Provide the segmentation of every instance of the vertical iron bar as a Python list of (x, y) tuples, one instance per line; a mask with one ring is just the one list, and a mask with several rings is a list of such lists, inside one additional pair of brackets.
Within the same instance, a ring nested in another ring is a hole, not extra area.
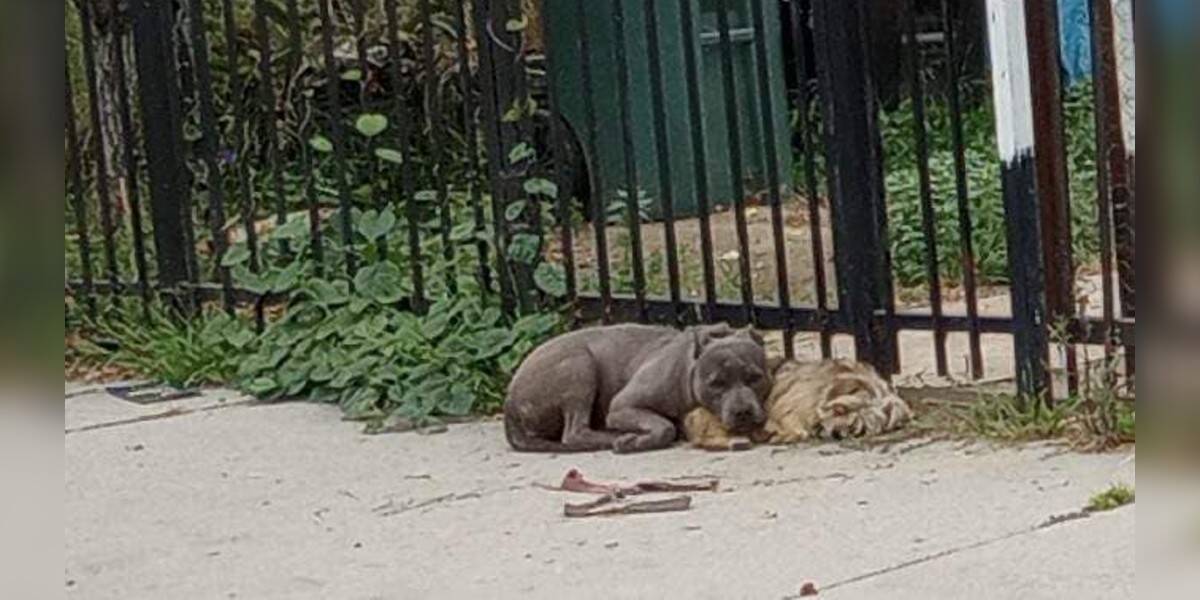
[(329, 7), (330, 0), (319, 0), (319, 17), (321, 21), (322, 42), (326, 73), (329, 117), (331, 134), (333, 138), (335, 167), (340, 205), (340, 221), (346, 271), (352, 278), (358, 270), (353, 241), (352, 202), (351, 192), (347, 178), (347, 164), (345, 152), (345, 143), (342, 119), (342, 110), (339, 84), (341, 79), (337, 71), (336, 59), (334, 55), (333, 24)]
[(807, 199), (817, 309), (821, 321), (820, 344), (822, 358), (827, 359), (832, 356), (832, 334), (828, 319), (828, 293), (820, 209), (818, 181), (816, 170), (816, 150), (813, 139), (813, 127), (809, 113), (811, 101), (808, 85), (807, 32), (806, 20), (799, 0), (792, 0), (790, 4), (792, 12), (791, 25), (791, 35), (796, 54), (798, 92), (797, 101), (799, 106), (798, 115), (804, 161), (804, 171)]
[[(464, 2), (454, 2), (456, 23), (459, 30), (457, 47), (461, 85), (463, 97), (463, 128), (466, 145), (466, 154), (464, 161), (467, 182), (470, 188), (471, 204), (474, 222), (474, 229), (477, 235), (484, 230), (485, 219), (482, 195), (483, 183), (479, 166), (478, 133), (475, 120), (470, 54), (467, 43), (469, 33), (465, 16)], [(570, 238), (569, 213), (563, 226), (567, 275), (568, 298), (574, 302), (575, 278)], [(479, 266), (479, 279), (484, 290), (491, 290), (492, 286), (488, 255), (488, 245), (484, 239), (477, 239), (476, 244)], [(552, 118), (553, 137), (557, 140), (563, 139), (557, 119), (558, 114), (553, 84), (553, 71), (547, 51), (547, 79), (549, 86), (549, 107)], [(567, 199), (560, 199), (560, 204), (565, 207)], [(560, 193), (567, 188), (559, 185)], [(543, 27), (543, 32), (549, 32), (549, 27)], [(545, 44), (549, 47), (548, 33)]]
[(190, 122), (194, 100), (195, 89), (186, 31), (177, 30), (179, 25), (188, 20), (182, 2), (173, 1), (160, 12), (160, 25), (174, 41), (174, 46), (168, 45), (169, 76), (167, 80), (169, 115), (175, 129), (179, 134), (175, 136), (175, 150), (182, 159), (184, 167), (177, 172), (178, 185), (181, 192), (178, 208), (183, 226), (185, 254), (190, 305), (186, 308), (193, 312), (201, 305), (200, 272), (193, 206), (193, 175), (188, 160), (190, 145), (182, 134), (185, 124)]
[(507, 254), (508, 233), (503, 211), (508, 193), (504, 180), (506, 154), (503, 150), (501, 114), (506, 109), (498, 104), (501, 94), (499, 90), (497, 58), (503, 60), (493, 26), (497, 21), (504, 24), (506, 11), (501, 7), (499, 11), (490, 0), (476, 0), (474, 4), (475, 12), (475, 25), (480, 67), (482, 129), (486, 146), (488, 175), (491, 182), (491, 214), (496, 255), (496, 270), (503, 310), (510, 315), (515, 311), (516, 302), (512, 273)]
[(929, 166), (929, 152), (926, 126), (927, 120), (921, 57), (917, 34), (916, 19), (917, 5), (916, 0), (908, 0), (904, 15), (906, 33), (905, 50), (905, 64), (908, 72), (909, 88), (912, 100), (923, 236), (925, 240), (926, 273), (933, 325), (936, 371), (939, 376), (947, 376), (948, 366), (946, 348), (946, 332), (943, 325), (943, 308), (939, 256), (932, 187)]
[(592, 53), (584, 0), (576, 0), (576, 13), (581, 51), (581, 61), (580, 66), (583, 89), (587, 156), (591, 158), (589, 169), (592, 216), (595, 235), (595, 249), (603, 311), (602, 320), (605, 324), (611, 322), (612, 304), (606, 230), (606, 193), (599, 172), (599, 155), (598, 144), (599, 132), (593, 97), (594, 88), (591, 69)]
[(714, 256), (710, 219), (709, 174), (704, 127), (704, 115), (701, 100), (697, 47), (698, 31), (693, 12), (693, 0), (680, 0), (680, 13), (688, 113), (690, 122), (697, 209), (699, 217), (705, 299), (704, 321), (709, 322), (714, 319), (718, 299), (716, 290)]
[(173, 65), (170, 29), (165, 27), (161, 14), (167, 6), (150, 0), (134, 0), (130, 6), (133, 22), (140, 114), (154, 116), (142, 120), (147, 168), (158, 280), (159, 287), (171, 289), (188, 279), (188, 253), (182, 207), (188, 193), (183, 184), (182, 172), (186, 169), (183, 160), (180, 125), (172, 105), (172, 81), (176, 74)]
[(965, 154), (964, 129), (959, 85), (960, 81), (959, 52), (955, 33), (954, 0), (942, 0), (942, 17), (947, 68), (947, 84), (955, 173), (958, 225), (960, 241), (961, 265), (968, 323), (970, 369), (973, 380), (983, 377), (983, 365), (979, 316), (975, 258), (973, 247), (973, 231)]
[[(287, 220), (286, 198), (284, 192), (277, 119), (277, 101), (274, 87), (272, 69), (273, 55), (267, 11), (266, 0), (254, 0), (254, 26), (260, 53), (258, 65), (260, 93), (263, 113), (262, 133), (272, 180), (272, 190), (275, 196), (276, 222), (277, 226), (282, 226)], [(280, 238), (279, 243), (281, 253), (286, 256), (290, 253), (289, 245), (286, 239)]]
[(632, 110), (630, 95), (629, 68), (625, 45), (627, 41), (623, 0), (614, 0), (612, 4), (612, 19), (614, 30), (614, 48), (617, 73), (617, 93), (620, 111), (621, 130), (626, 182), (626, 201), (628, 213), (627, 219), (631, 246), (635, 300), (640, 320), (646, 322), (648, 315), (646, 311), (644, 261), (641, 236), (640, 199), (636, 159), (633, 137)]
[(854, 335), (857, 358), (874, 365), (883, 376), (894, 373), (892, 323), (880, 325), (876, 322), (876, 310), (887, 310), (890, 292), (888, 264), (880, 218), (883, 186), (878, 153), (878, 129), (874, 118), (875, 96), (869, 76), (864, 24), (865, 8), (863, 0), (817, 0), (814, 11), (825, 114), (823, 121), (830, 156), (827, 167), (829, 189), (832, 200), (840, 312), (844, 313)]
[(1109, 180), (1108, 161), (1103, 150), (1112, 135), (1105, 113), (1105, 96), (1102, 89), (1109, 67), (1102, 58), (1102, 51), (1099, 38), (1112, 32), (1105, 32), (1098, 27), (1097, 15), (1100, 10), (1099, 4), (1107, 4), (1110, 0), (1089, 0), (1088, 7), (1091, 27), (1092, 76), (1094, 83), (1094, 118), (1095, 126), (1097, 203), (1100, 250), (1102, 292), (1102, 314), (1105, 330), (1105, 374), (1110, 373), (1115, 354), (1115, 321), (1114, 262), (1112, 210)]
[(1022, 3), (1002, 0), (988, 0), (988, 27), (998, 147), (1002, 162), (1001, 173), (1005, 212), (1014, 336), (1017, 388), (1022, 401), (1039, 399), (1048, 391), (1047, 366), (1047, 330), (1040, 220), (1036, 183), (1034, 129), (1024, 7)]
[(784, 231), (784, 218), (782, 212), (781, 183), (778, 161), (775, 125), (775, 107), (769, 77), (765, 18), (763, 0), (752, 0), (751, 6), (755, 35), (755, 44), (762, 126), (764, 140), (767, 178), (769, 187), (768, 194), (771, 210), (772, 228), (776, 266), (776, 276), (779, 304), (788, 316), (784, 334), (786, 358), (794, 357), (794, 331), (790, 316), (791, 302)]
[(256, 202), (250, 183), (247, 166), (245, 135), (246, 120), (245, 115), (245, 91), (238, 63), (240, 54), (236, 14), (233, 0), (223, 0), (222, 7), (226, 50), (230, 67), (228, 71), (230, 94), (232, 99), (233, 121), (233, 138), (230, 142), (233, 155), (231, 167), (237, 180), (242, 203), (242, 217), (246, 238), (246, 243), (250, 254), (249, 265), (251, 272), (257, 273), (259, 269), (258, 242), (255, 224)]
[[(1062, 111), (1062, 86), (1060, 74), (1061, 58), (1057, 3), (1038, 0), (1025, 0), (1027, 38), (1030, 66), (1038, 201), (1040, 205), (1047, 308), (1047, 317), (1053, 327), (1075, 318), (1073, 260), (1071, 242), (1071, 224), (1068, 181)], [(1078, 389), (1078, 370), (1075, 346), (1062, 339), (1064, 343), (1069, 394), (1075, 394)]]
[(90, 238), (87, 219), (86, 193), (81, 172), (83, 157), (80, 151), (74, 101), (74, 93), (71, 86), (70, 67), (66, 67), (65, 88), (66, 163), (73, 207), (76, 232), (81, 264), (82, 291), (87, 313), (94, 320), (97, 316), (97, 308), (94, 293), (94, 288)]
[[(1094, 20), (1093, 37), (1099, 46), (1092, 62), (1101, 62), (1104, 66), (1101, 72), (1103, 78), (1095, 82), (1098, 102), (1096, 107), (1106, 124), (1104, 131), (1106, 135), (1097, 151), (1097, 162), (1106, 161), (1109, 200), (1112, 216), (1120, 310), (1123, 317), (1134, 318), (1136, 313), (1134, 216), (1128, 153), (1123, 136), (1124, 126), (1120, 109), (1120, 90), (1117, 78), (1114, 17), (1111, 2), (1095, 4), (1093, 14)], [(1135, 347), (1128, 344), (1124, 349), (1127, 375), (1134, 375), (1136, 364)]]
[(190, 32), (199, 104), (202, 135), (202, 156), (207, 172), (206, 182), (209, 189), (209, 221), (214, 251), (213, 262), (222, 286), (222, 297), (225, 310), (232, 314), (234, 307), (232, 283), (229, 269), (221, 264), (226, 251), (227, 242), (223, 230), (225, 219), (224, 209), (225, 191), (217, 156), (220, 139), (217, 130), (217, 118), (213, 100), (212, 77), (208, 53), (209, 49), (201, 0), (190, 0), (188, 4), (191, 10)]
[(99, 93), (92, 11), (89, 2), (79, 3), (83, 43), (84, 65), (88, 90), (88, 102), (92, 131), (92, 151), (94, 155), (95, 172), (106, 268), (111, 289), (113, 303), (119, 306), (121, 302), (122, 287), (117, 259), (115, 238), (116, 228), (112, 213), (111, 184), (106, 162), (107, 150), (103, 132), (103, 117), (100, 112)]
[[(358, 100), (359, 114), (367, 114), (369, 89), (372, 80), (370, 72), (370, 63), (368, 59), (367, 20), (367, 0), (352, 0), (351, 5), (353, 23), (355, 47), (360, 75), (359, 80), (359, 96)], [(366, 181), (364, 185), (368, 191), (369, 204), (378, 212), (382, 212), (387, 206), (386, 200), (379, 194), (375, 178), (379, 169), (379, 164), (373, 161), (377, 145), (374, 137), (367, 137), (366, 142), (366, 155), (372, 159), (371, 166), (367, 168)], [(376, 241), (380, 260), (386, 260), (388, 255), (388, 237), (386, 233)]]
[(149, 319), (149, 307), (151, 300), (150, 286), (141, 209), (141, 199), (137, 158), (135, 153), (137, 142), (132, 115), (126, 57), (126, 37), (129, 32), (127, 17), (119, 9), (119, 0), (111, 0), (110, 9), (114, 19), (114, 31), (113, 54), (114, 74), (118, 87), (118, 104), (119, 116), (123, 138), (123, 168), (125, 173), (127, 197), (128, 199), (137, 283), (142, 304), (144, 318)]
[[(733, 60), (733, 52), (730, 29), (728, 0), (717, 0), (716, 6), (723, 89), (730, 162), (731, 186), (735, 211), (735, 221), (738, 244), (738, 258), (744, 319), (752, 324), (754, 320), (753, 308), (754, 303), (751, 261), (745, 210), (745, 196), (742, 145), (737, 92)], [(761, 36), (763, 32), (757, 31), (756, 37)]]
[[(644, 2), (643, 6), (645, 15), (645, 35), (647, 41), (650, 83), (649, 94), (651, 98), (655, 144), (659, 176), (659, 182), (668, 274), (669, 295), (676, 324), (680, 323), (683, 316), (683, 310), (680, 287), (680, 278), (674, 210), (674, 193), (664, 93), (661, 51), (659, 33), (658, 2)], [(685, 39), (685, 43), (690, 43), (690, 39)]]
[[(321, 229), (322, 221), (316, 186), (316, 170), (313, 160), (312, 150), (308, 143), (309, 124), (313, 116), (312, 104), (308, 98), (301, 98), (304, 112), (296, 134), (296, 140), (305, 191), (306, 205), (309, 217), (310, 250), (315, 272), (318, 277), (324, 277), (324, 249)], [(303, 57), (303, 28), (298, 0), (287, 0), (286, 7), (289, 24), (289, 60), (288, 77), (295, 77), (299, 70)]]
[(406, 96), (403, 92), (403, 69), (400, 54), (399, 19), (397, 12), (397, 0), (385, 0), (386, 25), (389, 51), (389, 58), (392, 68), (394, 112), (398, 146), (401, 150), (403, 162), (400, 166), (400, 185), (399, 194), (393, 194), (396, 201), (404, 203), (408, 232), (408, 261), (410, 265), (413, 289), (412, 304), (415, 311), (422, 313), (425, 309), (424, 275), (420, 235), (418, 207), (414, 197), (415, 193), (412, 172), (412, 154), (410, 144), (410, 116), (405, 103)]
[(430, 129), (431, 174), (436, 188), (442, 244), (443, 258), (446, 262), (445, 269), (447, 287), (452, 293), (456, 286), (456, 268), (454, 264), (454, 248), (450, 239), (451, 221), (451, 208), (445, 180), (444, 157), (443, 153), (444, 135), (442, 117), (440, 110), (441, 105), (434, 60), (434, 30), (430, 0), (420, 0), (419, 4), (422, 22), (422, 28), (426, 118), (427, 125)]

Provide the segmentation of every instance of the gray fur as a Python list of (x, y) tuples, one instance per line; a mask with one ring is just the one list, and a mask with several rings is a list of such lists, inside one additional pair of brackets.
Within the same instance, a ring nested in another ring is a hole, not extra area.
[(610, 449), (620, 453), (666, 448), (677, 440), (680, 420), (695, 407), (704, 405), (733, 431), (749, 431), (765, 423), (764, 401), (771, 387), (762, 339), (749, 330), (735, 330), (723, 324), (693, 327), (680, 331), (672, 328), (640, 325), (618, 325), (583, 329), (554, 338), (533, 351), (520, 366), (510, 384), (504, 410), (506, 435), (513, 448), (523, 451), (562, 452)]

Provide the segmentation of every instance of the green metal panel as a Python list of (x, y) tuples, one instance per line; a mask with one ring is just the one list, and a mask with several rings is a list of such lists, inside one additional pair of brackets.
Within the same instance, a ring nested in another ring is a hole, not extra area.
[[(697, 203), (682, 43), (693, 43), (698, 55), (710, 193), (712, 205), (732, 203), (730, 164), (714, 0), (694, 0), (698, 28), (685, 37), (681, 29), (678, 1), (658, 1), (662, 64), (667, 111), (667, 126), (677, 217), (695, 216)], [(611, 1), (624, 1), (626, 44), (629, 65), (634, 147), (639, 185), (651, 198), (659, 199), (658, 167), (654, 143), (650, 85), (643, 2), (652, 0), (587, 0), (584, 11), (592, 54), (593, 99), (598, 123), (597, 157), (588, 156), (589, 169), (595, 169), (609, 204), (626, 185), (621, 134)], [(748, 193), (765, 188), (765, 151), (755, 73), (754, 32), (748, 0), (730, 0), (730, 14), (744, 165)], [(575, 0), (545, 0), (543, 8), (553, 44), (546, 50), (552, 54), (559, 107), (572, 131), (582, 143), (586, 134), (580, 61), (579, 31)], [(776, 109), (775, 124), (780, 173), (785, 185), (790, 185), (791, 157), (789, 121), (785, 97), (779, 16), (773, 2), (767, 1), (766, 17), (770, 84)]]

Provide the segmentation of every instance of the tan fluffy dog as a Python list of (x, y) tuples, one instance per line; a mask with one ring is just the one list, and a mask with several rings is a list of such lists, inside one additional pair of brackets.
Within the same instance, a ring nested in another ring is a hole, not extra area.
[[(838, 439), (875, 435), (898, 429), (910, 420), (912, 415), (910, 408), (869, 365), (843, 359), (815, 362), (781, 361), (773, 371), (774, 384), (766, 402), (768, 419), (763, 428), (749, 435), (754, 443), (785, 444), (815, 439)], [(684, 430), (688, 441), (694, 446), (715, 450), (724, 450), (737, 447), (735, 440), (713, 414), (701, 407), (684, 416)]]

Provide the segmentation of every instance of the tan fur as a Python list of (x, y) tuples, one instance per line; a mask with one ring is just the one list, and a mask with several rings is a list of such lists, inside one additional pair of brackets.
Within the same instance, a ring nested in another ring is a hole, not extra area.
[[(898, 429), (911, 419), (911, 409), (870, 366), (845, 359), (835, 359), (821, 362), (782, 361), (774, 371), (773, 387), (767, 401), (768, 420), (764, 427), (750, 436), (755, 443), (785, 444), (800, 442), (815, 438), (846, 438), (876, 435)], [(683, 424), (686, 437), (692, 445), (711, 450), (730, 449), (733, 439), (715, 415), (703, 408), (697, 408), (686, 416)]]

